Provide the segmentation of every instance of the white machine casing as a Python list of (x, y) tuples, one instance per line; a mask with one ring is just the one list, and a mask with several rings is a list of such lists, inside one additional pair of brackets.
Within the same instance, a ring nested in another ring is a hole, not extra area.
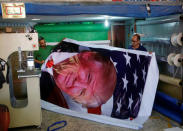
[[(10, 88), (8, 83), (4, 83), (2, 88), (0, 90), (0, 104), (3, 104), (7, 106), (9, 110), (10, 114), (10, 123), (9, 128), (21, 127), (26, 126), (39, 126), (41, 125), (42, 117), (41, 112), (40, 97), (39, 78), (40, 77), (27, 77), (26, 80), (27, 90), (27, 94), (28, 104), (24, 107), (17, 108), (13, 107), (12, 106), (10, 100)], [(0, 58), (5, 59), (3, 60), (8, 61), (8, 58), (13, 52), (18, 51), (18, 47), (21, 47), (22, 52), (23, 51), (34, 51), (39, 49), (38, 40), (38, 34), (36, 33), (4, 33), (0, 34)], [(29, 40), (27, 36), (31, 37), (31, 40), (30, 38)], [(5, 75), (6, 71), (3, 71), (4, 75)]]

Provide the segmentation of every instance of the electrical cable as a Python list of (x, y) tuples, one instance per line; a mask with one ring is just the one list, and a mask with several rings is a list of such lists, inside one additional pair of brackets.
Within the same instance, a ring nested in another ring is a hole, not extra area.
[[(66, 126), (67, 124), (67, 122), (63, 120), (64, 121), (59, 121), (54, 123), (47, 128), (47, 131), (55, 131), (60, 129)], [(62, 124), (63, 122), (63, 125), (57, 128), (51, 129), (50, 128), (58, 124)]]

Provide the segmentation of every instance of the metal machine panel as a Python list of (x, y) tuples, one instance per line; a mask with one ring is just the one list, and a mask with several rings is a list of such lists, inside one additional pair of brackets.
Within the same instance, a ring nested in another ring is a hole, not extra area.
[(24, 51), (30, 51), (37, 50), (39, 49), (38, 42), (38, 34), (36, 33), (3, 33), (5, 34), (0, 34), (0, 54), (1, 58), (2, 58), (6, 60), (7, 60), (7, 57), (12, 53), (16, 51), (18, 51), (18, 47), (21, 47), (21, 50)]

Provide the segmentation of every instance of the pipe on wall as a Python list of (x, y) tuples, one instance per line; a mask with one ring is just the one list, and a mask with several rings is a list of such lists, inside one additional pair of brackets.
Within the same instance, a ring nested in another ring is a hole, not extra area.
[(163, 17), (159, 18), (155, 18), (147, 19), (144, 21), (138, 21), (136, 22), (136, 26), (145, 25), (159, 24), (168, 23), (175, 22), (179, 22), (183, 20), (183, 15), (174, 15), (176, 16)]

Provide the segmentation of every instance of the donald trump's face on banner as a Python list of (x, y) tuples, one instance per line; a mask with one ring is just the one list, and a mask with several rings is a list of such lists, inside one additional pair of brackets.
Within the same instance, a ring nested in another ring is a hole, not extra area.
[(116, 71), (114, 66), (112, 62), (107, 58), (102, 56), (98, 53), (94, 52), (82, 52), (65, 60), (60, 62), (53, 66), (53, 76), (57, 86), (62, 91), (68, 94), (72, 99), (78, 103), (79, 103), (86, 107), (97, 107), (107, 102), (107, 101), (112, 95), (116, 85)]

